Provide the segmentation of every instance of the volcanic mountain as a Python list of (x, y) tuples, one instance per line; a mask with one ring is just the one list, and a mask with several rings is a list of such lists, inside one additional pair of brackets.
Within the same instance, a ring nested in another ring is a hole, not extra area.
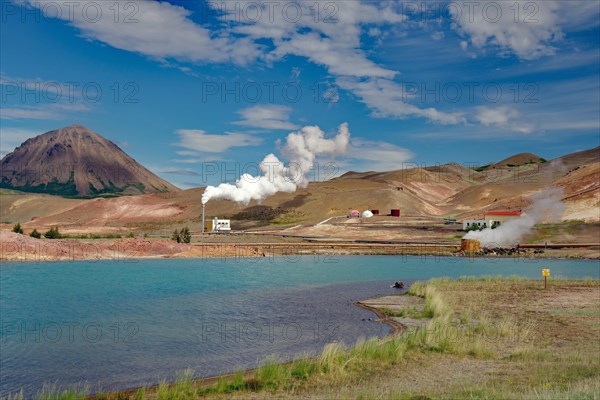
[(115, 144), (100, 135), (81, 125), (72, 125), (67, 127), (51, 131), (27, 140), (1, 160), (1, 169), (0, 188), (16, 189), (20, 191), (52, 194), (66, 196), (79, 196), (90, 197), (112, 195), (123, 195), (178, 191), (179, 189), (155, 175), (145, 168), (124, 152)]

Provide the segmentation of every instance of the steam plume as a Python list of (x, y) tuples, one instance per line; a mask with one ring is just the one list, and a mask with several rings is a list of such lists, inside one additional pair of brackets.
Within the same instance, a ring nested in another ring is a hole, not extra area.
[(472, 231), (463, 237), (466, 239), (478, 239), (483, 247), (503, 247), (515, 245), (538, 223), (544, 221), (559, 221), (564, 211), (564, 206), (561, 200), (563, 193), (563, 189), (554, 187), (545, 190), (530, 197), (533, 203), (524, 210), (525, 214), (519, 218), (516, 218), (503, 223), (496, 229), (487, 228), (480, 231)]
[(326, 139), (322, 130), (316, 126), (306, 126), (299, 131), (288, 134), (285, 144), (282, 149), (283, 154), (288, 158), (289, 162), (286, 167), (274, 154), (268, 154), (259, 165), (262, 175), (257, 177), (245, 173), (237, 180), (235, 184), (223, 183), (217, 186), (208, 186), (202, 196), (202, 203), (206, 204), (210, 199), (226, 199), (247, 205), (252, 200), (260, 201), (278, 192), (294, 192), (298, 187), (305, 188), (309, 183), (308, 174), (312, 169), (318, 155), (327, 154), (342, 154), (346, 152), (349, 143), (350, 133), (346, 122), (339, 126), (337, 135), (330, 139)]

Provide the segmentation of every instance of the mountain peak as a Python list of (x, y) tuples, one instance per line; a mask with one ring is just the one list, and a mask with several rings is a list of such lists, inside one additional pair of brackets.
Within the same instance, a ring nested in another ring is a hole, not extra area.
[(83, 125), (75, 124), (47, 132), (27, 140), (1, 160), (1, 169), (0, 187), (24, 191), (72, 196), (87, 196), (137, 194), (174, 191), (179, 189), (158, 177), (138, 163), (112, 142)]
[(526, 165), (527, 164), (537, 164), (545, 162), (546, 160), (539, 156), (535, 154), (531, 153), (518, 153), (503, 160), (494, 164), (494, 166), (499, 167), (503, 167), (507, 166), (509, 167)]
[(92, 130), (83, 125), (79, 124), (74, 124), (61, 128), (57, 129), (60, 130), (84, 130), (92, 132), (90, 131)]

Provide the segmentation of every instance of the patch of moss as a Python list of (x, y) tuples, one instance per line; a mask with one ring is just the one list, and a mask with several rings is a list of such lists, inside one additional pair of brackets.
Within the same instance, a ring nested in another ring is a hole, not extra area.
[(8, 178), (4, 177), (0, 181), (0, 188), (18, 190), (25, 192), (40, 193), (64, 196), (66, 197), (78, 195), (74, 180), (74, 171), (71, 171), (69, 179), (63, 183), (58, 181), (57, 178), (53, 178), (50, 182), (33, 185), (29, 180), (24, 186), (13, 186)]
[(124, 193), (128, 188), (132, 187), (136, 189), (141, 194), (145, 194), (145, 185), (140, 182), (132, 183), (128, 183), (120, 187), (116, 186), (110, 179), (107, 185), (101, 178), (97, 177), (97, 178), (102, 185), (102, 189), (98, 189), (90, 182), (88, 182), (91, 197), (96, 197), (100, 196), (105, 197), (112, 195), (119, 195)]

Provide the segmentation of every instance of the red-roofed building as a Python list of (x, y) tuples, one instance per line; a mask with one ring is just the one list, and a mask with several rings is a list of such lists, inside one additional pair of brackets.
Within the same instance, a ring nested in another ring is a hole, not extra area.
[(520, 211), (489, 211), (491, 212), (487, 212), (483, 215), (496, 216), (521, 216), (523, 213)]
[(525, 213), (518, 211), (489, 211), (484, 214), (484, 218), (486, 221), (490, 221), (489, 224), (490, 226), (497, 225), (515, 218), (519, 218), (525, 215)]

